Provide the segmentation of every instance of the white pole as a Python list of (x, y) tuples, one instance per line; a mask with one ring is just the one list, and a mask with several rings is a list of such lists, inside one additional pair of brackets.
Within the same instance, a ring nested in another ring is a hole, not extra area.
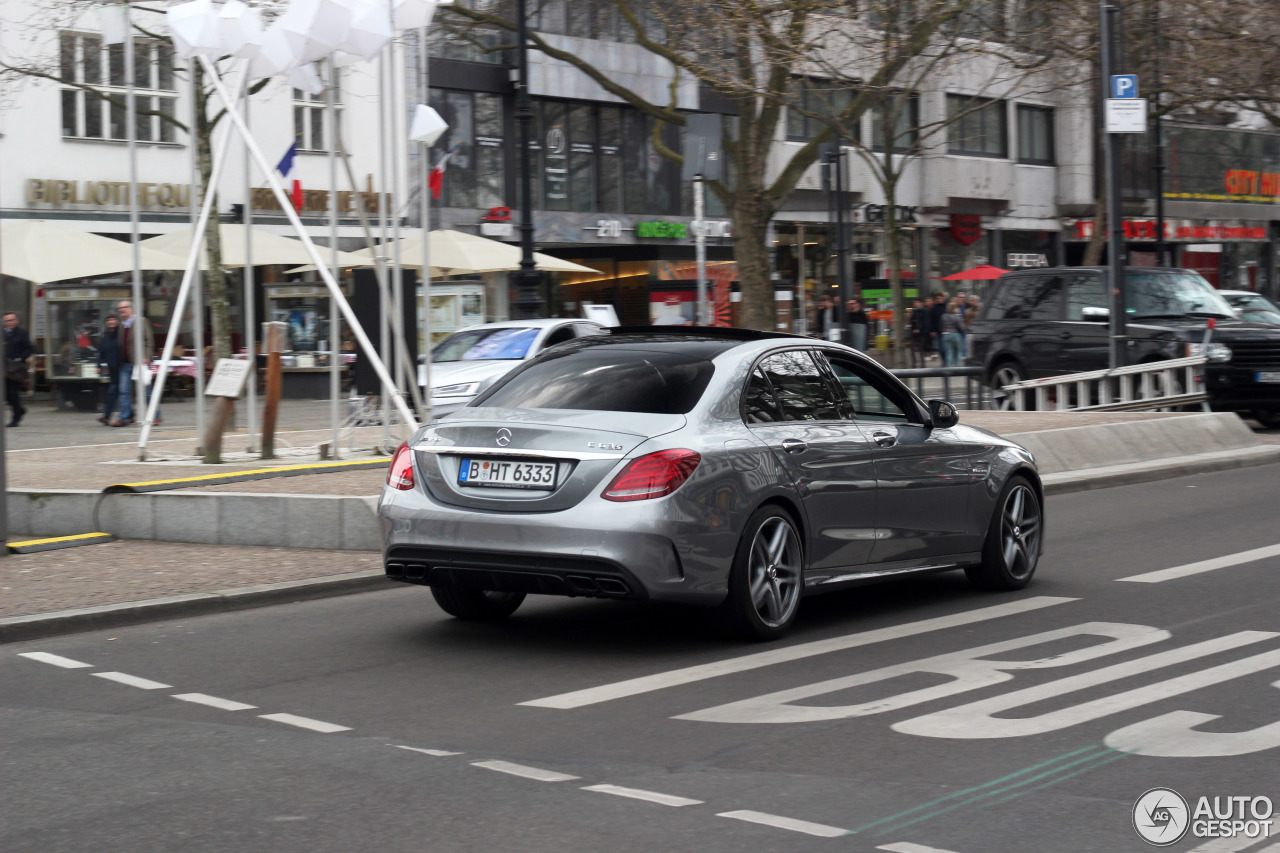
[[(204, 320), (203, 281), (198, 253), (204, 242), (207, 221), (196, 233), (193, 223), (192, 243), (197, 249), (197, 262), (193, 268), (191, 305), (192, 311), (192, 331), (195, 365), (195, 413), (198, 453), (203, 454), (203, 443), (205, 436), (204, 361)], [(199, 185), (198, 174), (198, 157), (194, 135), (199, 119), (194, 65), (192, 67), (191, 79), (192, 91), (192, 203), (194, 212), (194, 188)], [(216, 196), (218, 181), (212, 180), (205, 190), (206, 196), (211, 199)], [(229, 157), (231, 134), (224, 135), (224, 146), (221, 156), (223, 160)]]
[[(381, 381), (388, 383), (392, 381), (388, 372), (329, 270), (294, 209), (285, 190), (245, 125), (239, 111), (232, 109), (226, 114), (247, 144), (259, 169), (266, 177), (267, 181), (295, 232), (307, 251), (312, 265), (316, 267), (329, 290), (332, 298), (336, 300), (357, 342)], [(226, 87), (209, 58), (203, 56), (198, 59), (204, 67), (220, 97), (226, 102), (230, 102)], [(416, 431), (418, 422), (401, 397), (396, 394), (395, 401), (397, 410), (407, 425)]]
[[(139, 441), (139, 458), (145, 462), (147, 444), (155, 412), (158, 407), (173, 351), (191, 290), (192, 282), (199, 270), (199, 256), (203, 241), (197, 236), (190, 245), (178, 294), (175, 302), (169, 330), (162, 353), (158, 372), (153, 384)], [(214, 153), (210, 184), (211, 188), (217, 186), (228, 158), (232, 134), (228, 129)], [(206, 192), (192, 234), (202, 235), (213, 207), (214, 192)], [(219, 95), (229, 107), (228, 114), (238, 116), (234, 102), (229, 99), (219, 79)], [(194, 198), (195, 185), (192, 190)]]
[[(387, 111), (386, 106), (387, 62), (388, 48), (384, 48), (379, 59), (378, 83), (379, 101), (379, 167), (378, 190), (379, 244), (374, 251), (375, 256), (380, 305), (380, 338), (383, 362), (390, 363), (393, 353), (390, 329), (390, 318), (391, 302), (388, 290), (387, 262), (388, 218), (387, 193)], [(381, 404), (382, 446), (385, 452), (390, 443), (390, 401), (391, 387), (384, 383), (381, 387)]]
[[(422, 237), (421, 256), (421, 277), (423, 297), (425, 307), (423, 323), (424, 350), (422, 355), (424, 375), (423, 387), (424, 419), (430, 421), (432, 416), (431, 407), (432, 308), (431, 295), (431, 276), (429, 262), (430, 207), (431, 195), (428, 179), (430, 170), (429, 149), (425, 142), (418, 142), (420, 164), (419, 189), (421, 196)], [(420, 82), (422, 99), (421, 103), (429, 105), (429, 49), (426, 26), (419, 29)]]
[[(329, 125), (329, 137), (326, 141), (329, 149), (329, 173), (331, 190), (329, 195), (330, 217), (330, 251), (332, 275), (336, 282), (341, 273), (338, 260), (338, 233), (337, 118), (335, 106), (335, 91), (339, 75), (330, 57), (328, 85), (325, 90), (326, 114)], [(331, 297), (329, 314), (330, 332), (330, 420), (332, 436), (331, 456), (335, 460), (340, 459), (340, 419), (339, 408), (341, 357), (340, 348), (340, 323), (335, 299)]]
[[(391, 51), (391, 68), (389, 98), (391, 109), (390, 153), (392, 185), (398, 194), (400, 187), (400, 116), (404, 108), (404, 102), (401, 97), (400, 82), (404, 73), (403, 63), (397, 59), (396, 43), (392, 42)], [(392, 316), (398, 317), (403, 315), (403, 273), (401, 253), (401, 203), (392, 206), (392, 224), (393, 272), (391, 284), (392, 300)], [(400, 396), (406, 382), (403, 367), (404, 358), (396, 357), (395, 362), (395, 385), (396, 397)], [(407, 347), (406, 329), (403, 336), (393, 344), (398, 350)], [(412, 382), (418, 381), (416, 375), (407, 378)], [(401, 202), (402, 197), (392, 196)]]
[[(133, 352), (132, 357), (135, 402), (134, 406), (135, 416), (142, 411), (146, 402), (146, 379), (149, 369), (149, 354), (144, 352), (145, 332), (142, 325), (144, 311), (141, 272), (136, 125), (137, 121), (135, 67), (135, 47), (132, 30), (131, 5), (125, 1), (125, 32), (124, 37), (126, 100), (126, 133), (130, 180), (129, 211), (133, 266), (131, 279), (133, 315), (131, 339)], [(144, 421), (144, 433), (151, 424), (149, 411)]]
[[(244, 151), (244, 184), (245, 192), (243, 221), (245, 242), (244, 249), (244, 264), (242, 268), (243, 300), (242, 314), (246, 355), (251, 365), (247, 391), (247, 405), (246, 422), (248, 438), (248, 452), (255, 452), (257, 427), (256, 406), (256, 388), (257, 382), (255, 276), (252, 260), (253, 190), (251, 157), (246, 147)], [(246, 128), (250, 121), (250, 100), (248, 78), (246, 74), (243, 87), (243, 109)]]
[(705, 200), (704, 196), (705, 186), (702, 174), (694, 176), (694, 223), (696, 248), (697, 290), (697, 313), (696, 320), (699, 325), (708, 325), (706, 267), (706, 254), (704, 214)]

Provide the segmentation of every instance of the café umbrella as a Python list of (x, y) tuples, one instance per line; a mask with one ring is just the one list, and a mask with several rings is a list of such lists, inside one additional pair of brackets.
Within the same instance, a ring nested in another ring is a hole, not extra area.
[[(303, 243), (295, 238), (280, 235), (258, 228), (248, 229), (252, 236), (252, 261), (254, 266), (279, 265), (289, 265), (310, 262), (310, 257)], [(246, 227), (238, 224), (221, 224), (219, 228), (222, 253), (222, 267), (227, 268), (241, 268), (245, 263)], [(191, 240), (191, 231), (189, 227), (142, 241), (142, 246), (185, 257), (188, 252)], [(338, 252), (338, 259), (341, 266), (363, 265), (363, 259), (352, 253)], [(207, 250), (201, 254), (201, 269), (208, 269)]]
[[(0, 273), (39, 284), (96, 277), (132, 270), (134, 266), (133, 247), (129, 242), (112, 239), (45, 220), (2, 220), (0, 224)], [(139, 244), (140, 268), (144, 270), (172, 270), (183, 268), (184, 259), (166, 252)]]
[(951, 275), (941, 277), (941, 281), (972, 281), (995, 280), (1010, 271), (990, 265), (980, 265)]
[[(430, 232), (429, 259), (432, 274), (442, 276), (517, 270), (520, 265), (521, 251), (519, 247), (471, 234), (445, 229)], [(416, 234), (376, 248), (377, 253), (385, 252), (387, 259), (392, 260), (398, 244), (401, 267), (416, 269), (421, 267), (422, 249), (421, 236)], [(598, 273), (595, 269), (540, 253), (534, 252), (535, 267), (539, 270), (553, 272), (575, 272)], [(373, 266), (375, 254), (366, 248), (349, 254), (359, 259), (351, 265), (343, 261), (343, 266)], [(310, 271), (314, 267), (309, 266), (286, 271), (290, 273)]]

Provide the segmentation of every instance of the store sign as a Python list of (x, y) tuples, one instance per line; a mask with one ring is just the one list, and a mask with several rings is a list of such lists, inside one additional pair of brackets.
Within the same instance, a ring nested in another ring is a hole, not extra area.
[[(853, 207), (853, 223), (883, 223), (887, 221), (889, 206), (876, 204), (860, 204)], [(919, 208), (915, 206), (894, 205), (898, 225), (916, 224), (917, 220), (916, 212)]]
[(47, 299), (52, 300), (90, 300), (100, 298), (100, 288), (81, 288), (69, 289), (61, 288), (59, 289), (48, 289), (45, 293)]
[(964, 246), (974, 245), (983, 235), (981, 216), (974, 214), (950, 214), (950, 234), (957, 242)]
[(1049, 263), (1046, 255), (1042, 254), (1028, 253), (1009, 253), (1007, 256), (1006, 266), (1013, 268), (1033, 268), (1048, 267)]
[[(1264, 241), (1268, 239), (1267, 228), (1262, 225), (1255, 226), (1212, 222), (1196, 223), (1190, 220), (1165, 220), (1164, 239), (1174, 241), (1249, 241), (1253, 240)], [(1123, 225), (1124, 239), (1136, 241), (1157, 241), (1156, 221), (1152, 220), (1141, 220), (1125, 219)], [(1095, 228), (1094, 220), (1080, 220), (1069, 233), (1075, 241), (1085, 241), (1092, 238)]]
[[(88, 181), (41, 179), (28, 179), (26, 183), (26, 201), (28, 205), (43, 204), (57, 204), (115, 206), (125, 206), (130, 204), (130, 183), (126, 181)], [(157, 207), (187, 207), (190, 203), (190, 184), (139, 182), (138, 187), (138, 202), (140, 207), (152, 208)]]
[[(718, 220), (716, 221), (704, 220), (701, 225), (703, 236), (707, 238), (727, 239), (732, 238), (732, 222), (728, 220)], [(691, 224), (695, 237), (700, 223), (696, 221)]]
[(1167, 126), (1169, 174), (1165, 197), (1170, 199), (1242, 203), (1280, 204), (1280, 134), (1219, 128), (1175, 126)]
[(622, 221), (614, 219), (598, 219), (594, 226), (584, 226), (588, 230), (595, 230), (597, 238), (621, 238), (623, 229)]
[[(378, 193), (370, 192), (339, 191), (337, 195), (337, 212), (342, 213), (355, 213), (357, 201), (366, 213), (377, 213), (379, 208)], [(326, 212), (330, 210), (332, 193), (325, 190), (304, 190), (302, 212)], [(258, 211), (283, 211), (283, 209), (271, 188), (255, 188), (251, 195), (253, 208)], [(388, 210), (393, 209), (390, 194), (386, 194), (386, 202)]]
[(514, 225), (510, 222), (480, 222), (480, 232), (482, 236), (500, 238), (511, 238), (514, 234)]
[(684, 223), (670, 222), (641, 222), (636, 224), (636, 236), (640, 238), (669, 239), (683, 239), (688, 237), (688, 228)]

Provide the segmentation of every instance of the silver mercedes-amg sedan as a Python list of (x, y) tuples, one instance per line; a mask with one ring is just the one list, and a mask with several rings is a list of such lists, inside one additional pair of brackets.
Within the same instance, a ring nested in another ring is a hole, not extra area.
[(716, 607), (737, 635), (759, 639), (778, 637), (794, 622), (802, 597), (867, 581), (962, 568), (974, 584), (999, 591), (1023, 588), (1033, 576), (1044, 539), (1043, 491), (1033, 458), (1024, 448), (985, 430), (959, 424), (956, 409), (944, 400), (925, 403), (875, 361), (850, 348), (806, 338), (733, 329), (621, 329), (557, 346), (515, 370), (464, 408), (421, 429), (396, 453), (379, 504), (387, 577), (429, 587), (441, 608), (460, 619), (496, 619), (512, 614), (528, 594), (664, 601)]

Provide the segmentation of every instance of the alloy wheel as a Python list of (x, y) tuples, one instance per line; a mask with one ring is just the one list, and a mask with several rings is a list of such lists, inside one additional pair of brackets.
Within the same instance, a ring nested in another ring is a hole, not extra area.
[(1004, 386), (1022, 382), (1023, 378), (1019, 370), (1010, 364), (1005, 364), (996, 369), (992, 376), (991, 386), (993, 391), (997, 395), (998, 409), (1007, 411), (1015, 408), (1013, 394), (1023, 392), (1003, 392)]
[(1040, 546), (1041, 517), (1039, 503), (1031, 489), (1026, 485), (1019, 483), (1007, 495), (1001, 516), (1001, 539), (1002, 553), (1007, 570), (1014, 579), (1026, 578), (1033, 570)]
[(774, 516), (767, 519), (757, 530), (750, 549), (748, 567), (749, 590), (753, 606), (760, 620), (771, 629), (787, 623), (799, 603), (802, 560), (800, 544), (794, 528), (785, 518)]

